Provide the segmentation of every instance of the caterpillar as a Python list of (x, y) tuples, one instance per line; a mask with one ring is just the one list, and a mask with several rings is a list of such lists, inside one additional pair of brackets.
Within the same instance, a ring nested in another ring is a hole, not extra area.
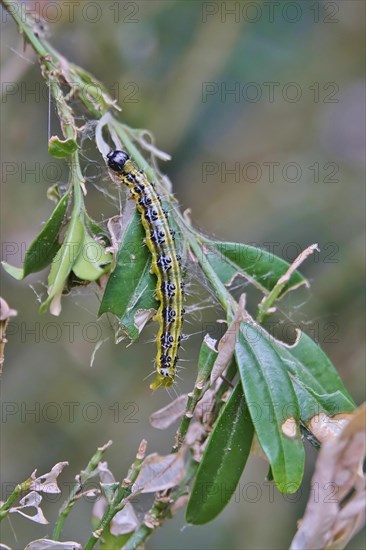
[(176, 252), (174, 231), (170, 227), (168, 223), (168, 215), (162, 206), (160, 197), (156, 190), (155, 184), (149, 181), (145, 173), (137, 167), (126, 152), (121, 150), (112, 150), (107, 155), (107, 166), (114, 176), (128, 186), (135, 201), (137, 208), (141, 215), (142, 224), (145, 230), (145, 242), (152, 256), (152, 265), (151, 272), (157, 276), (156, 297), (160, 303), (156, 314), (153, 319), (159, 321), (159, 329), (156, 337), (157, 349), (155, 363), (157, 373), (154, 382), (150, 385), (151, 389), (171, 386), (174, 382), (178, 357), (178, 351), (182, 337), (181, 331), (184, 311), (183, 304), (183, 292), (184, 284), (181, 276), (180, 257)]

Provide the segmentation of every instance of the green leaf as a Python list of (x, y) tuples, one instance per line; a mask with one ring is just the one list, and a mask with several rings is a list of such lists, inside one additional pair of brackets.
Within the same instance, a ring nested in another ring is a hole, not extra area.
[(23, 269), (24, 268), (19, 268), (12, 265), (4, 261), (1, 262), (1, 263), (5, 271), (14, 278), (18, 280), (22, 280), (24, 276)]
[[(219, 277), (222, 282), (226, 285), (230, 284), (237, 275), (241, 275), (251, 282), (263, 292), (270, 291), (275, 285), (280, 277), (285, 274), (290, 266), (289, 263), (269, 252), (252, 246), (238, 243), (211, 241), (205, 238), (206, 254), (207, 259)], [(307, 284), (306, 280), (299, 271), (295, 271), (292, 275), (289, 281), (282, 291), (282, 295), (289, 290), (297, 287), (301, 284)]]
[(204, 381), (208, 378), (210, 374), (218, 354), (218, 353), (214, 348), (215, 341), (211, 339), (208, 335), (206, 335), (200, 349), (198, 364), (198, 378)]
[(49, 139), (48, 146), (48, 153), (57, 158), (65, 158), (69, 156), (76, 151), (78, 147), (76, 141), (73, 139), (69, 138), (65, 140), (60, 140), (58, 136), (53, 136)]
[(100, 546), (100, 550), (119, 550), (124, 547), (125, 543), (130, 539), (133, 533), (127, 533), (129, 534), (115, 536), (110, 534), (107, 530), (104, 530), (99, 546)]
[(52, 261), (60, 247), (58, 240), (58, 235), (59, 235), (68, 205), (69, 195), (65, 194), (61, 199), (55, 208), (50, 217), (39, 234), (31, 244), (26, 254), (23, 267), (24, 271), (24, 277), (31, 273), (37, 272), (48, 266)]
[(28, 275), (42, 270), (50, 264), (61, 246), (58, 242), (58, 237), (68, 204), (68, 194), (65, 194), (58, 203), (39, 235), (34, 239), (26, 253), (23, 268), (19, 268), (11, 265), (6, 262), (1, 262), (5, 271), (17, 280), (21, 280)]
[(56, 295), (62, 293), (63, 288), (79, 254), (84, 240), (85, 227), (79, 215), (74, 211), (67, 230), (64, 241), (61, 246), (53, 261), (48, 279), (48, 298), (41, 304), (40, 311), (44, 313), (50, 303)]
[(78, 256), (72, 268), (73, 273), (81, 280), (90, 281), (94, 281), (100, 278), (101, 276), (106, 270), (104, 266), (108, 266), (112, 260), (112, 254), (106, 252), (104, 247), (96, 241), (85, 231), (83, 243)]
[(101, 236), (107, 238), (107, 239), (109, 243), (108, 232), (108, 231), (95, 222), (85, 211), (84, 214), (84, 219), (86, 226), (91, 233), (96, 236)]
[(199, 466), (186, 512), (186, 518), (189, 523), (197, 525), (207, 523), (216, 517), (228, 503), (237, 486), (249, 455), (253, 437), (253, 427), (248, 410), (245, 404), (241, 383), (239, 381), (222, 411), (209, 438), (205, 451)]
[(289, 371), (294, 389), (297, 395), (301, 413), (301, 419), (305, 422), (321, 412), (325, 412), (329, 416), (344, 412), (350, 412), (354, 410), (355, 404), (345, 387), (338, 373), (329, 359), (319, 346), (308, 336), (302, 333), (299, 341), (295, 347), (287, 348), (279, 346), (279, 352)]
[[(262, 329), (247, 322), (242, 322), (235, 351), (245, 396), (259, 442), (271, 465), (275, 482), (279, 490), (284, 493), (292, 493), (297, 490), (302, 480), (304, 465), (304, 450), (300, 437), (299, 423), (300, 413), (296, 395), (292, 385), (287, 367), (278, 351), (276, 342)], [(293, 418), (293, 434), (289, 436), (286, 428)]]
[(156, 277), (150, 273), (151, 263), (151, 257), (147, 247), (143, 244), (145, 235), (140, 219), (139, 213), (135, 211), (125, 227), (116, 261), (116, 265), (108, 281), (99, 310), (99, 316), (108, 312), (115, 314), (131, 339), (136, 340), (140, 334), (135, 322), (135, 316), (138, 311), (143, 310), (156, 309), (158, 304), (155, 298)]

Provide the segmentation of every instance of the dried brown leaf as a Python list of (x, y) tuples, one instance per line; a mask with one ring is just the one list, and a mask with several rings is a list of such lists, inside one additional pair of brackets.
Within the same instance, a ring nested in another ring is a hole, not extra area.
[(142, 310), (138, 310), (134, 316), (134, 323), (140, 334), (147, 322), (152, 319), (155, 315), (157, 310), (153, 309), (140, 309)]
[(163, 408), (151, 414), (149, 418), (150, 423), (154, 428), (163, 430), (167, 428), (184, 415), (186, 408), (188, 398), (188, 394), (183, 394)]
[(183, 457), (183, 451), (176, 452), (178, 453), (161, 456), (156, 453), (147, 456), (143, 463), (139, 474), (133, 487), (133, 492), (138, 492), (147, 493), (161, 491), (172, 488), (180, 483), (184, 479), (185, 469)]
[(51, 471), (36, 478), (35, 477), (36, 470), (32, 475), (33, 480), (30, 484), (30, 489), (38, 492), (42, 492), (51, 494), (55, 494), (62, 493), (58, 486), (57, 481), (58, 476), (59, 476), (64, 468), (70, 464), (67, 462), (58, 462), (51, 470)]
[(106, 484), (113, 484), (115, 483), (115, 479), (113, 473), (109, 470), (107, 461), (102, 462), (102, 461), (98, 463), (97, 469), (99, 473), (99, 476), (101, 483)]
[[(343, 549), (348, 542), (365, 524), (365, 503), (366, 499), (365, 478), (361, 468), (366, 452), (366, 406), (362, 405), (354, 413), (349, 415), (347, 423), (339, 433), (330, 435), (327, 431), (325, 440), (320, 451), (311, 485), (316, 488), (317, 496), (315, 500), (313, 490), (307, 505), (304, 517), (291, 545), (291, 550)], [(338, 424), (336, 430), (340, 430)]]
[(344, 413), (340, 414), (330, 417), (324, 413), (321, 413), (311, 418), (307, 425), (308, 428), (313, 435), (322, 443), (333, 439), (339, 435), (352, 417), (352, 413)]
[[(20, 499), (19, 506), (10, 508), (9, 513), (18, 513), (24, 517), (33, 521), (37, 523), (44, 524), (49, 524), (43, 513), (40, 507), (40, 504), (42, 500), (42, 496), (38, 493), (34, 491), (32, 491)], [(35, 509), (36, 513), (32, 515), (23, 511), (25, 509)]]
[(82, 546), (79, 543), (71, 541), (64, 542), (47, 539), (39, 539), (29, 543), (25, 548), (25, 550), (82, 550)]
[(122, 510), (117, 513), (114, 517), (111, 522), (110, 529), (110, 533), (115, 536), (126, 534), (131, 532), (135, 530), (139, 524), (139, 522), (134, 510), (132, 504), (127, 502)]
[(218, 343), (218, 355), (211, 371), (210, 382), (212, 386), (218, 378), (219, 378), (228, 366), (233, 356), (241, 321), (245, 319), (247, 316), (245, 309), (245, 295), (243, 294), (240, 298), (236, 312), (227, 330)]
[(199, 422), (192, 422), (189, 427), (185, 438), (185, 444), (189, 446), (191, 446), (196, 442), (201, 440), (203, 435), (207, 432), (206, 431), (202, 424)]
[(5, 346), (7, 342), (6, 333), (7, 326), (10, 318), (17, 315), (17, 311), (13, 309), (12, 310), (4, 299), (0, 297), (0, 374), (1, 374), (4, 362), (4, 352)]

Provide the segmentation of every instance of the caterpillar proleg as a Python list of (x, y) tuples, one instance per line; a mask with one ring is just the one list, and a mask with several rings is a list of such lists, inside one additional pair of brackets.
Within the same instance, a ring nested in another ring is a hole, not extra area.
[(181, 330), (184, 311), (183, 306), (183, 287), (180, 264), (180, 258), (176, 251), (174, 239), (174, 234), (169, 225), (166, 212), (162, 206), (161, 201), (154, 184), (148, 180), (145, 173), (137, 167), (126, 152), (121, 150), (112, 150), (107, 155), (107, 163), (110, 170), (115, 177), (128, 186), (136, 203), (146, 235), (145, 242), (152, 256), (152, 273), (157, 276), (156, 297), (159, 302), (159, 306), (154, 319), (159, 322), (159, 329), (156, 337), (157, 349), (155, 364), (157, 372), (155, 380), (150, 387), (154, 389), (161, 387), (170, 387), (174, 382), (181, 336)]

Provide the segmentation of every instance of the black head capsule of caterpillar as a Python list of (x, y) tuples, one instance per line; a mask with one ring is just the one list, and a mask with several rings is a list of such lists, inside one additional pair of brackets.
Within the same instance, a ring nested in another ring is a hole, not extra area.
[(107, 155), (107, 161), (108, 167), (112, 170), (117, 173), (122, 173), (123, 171), (124, 166), (126, 163), (130, 158), (128, 154), (124, 151), (120, 150), (111, 150)]

